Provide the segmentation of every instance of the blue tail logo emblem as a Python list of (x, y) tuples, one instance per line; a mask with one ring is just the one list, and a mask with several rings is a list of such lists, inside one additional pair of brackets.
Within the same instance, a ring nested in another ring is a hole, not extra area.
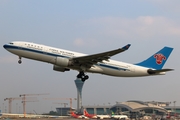
[(163, 54), (159, 53), (157, 54), (156, 55), (155, 53), (154, 58), (156, 58), (156, 63), (159, 65), (161, 65), (164, 59), (165, 61), (166, 59), (166, 58)]

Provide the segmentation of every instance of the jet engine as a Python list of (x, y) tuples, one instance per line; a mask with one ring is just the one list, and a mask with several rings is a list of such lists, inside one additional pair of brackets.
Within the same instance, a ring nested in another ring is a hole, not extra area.
[(70, 65), (72, 65), (72, 63), (68, 58), (57, 57), (56, 56), (55, 63), (57, 66), (66, 67)]
[(70, 69), (61, 67), (56, 65), (54, 65), (53, 68), (54, 71), (60, 71), (61, 72), (70, 71)]

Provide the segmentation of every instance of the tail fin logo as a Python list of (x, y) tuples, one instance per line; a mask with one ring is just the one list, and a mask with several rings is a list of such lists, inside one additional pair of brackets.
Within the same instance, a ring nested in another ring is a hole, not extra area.
[(85, 109), (84, 111), (84, 115), (88, 115), (87, 111)]
[(166, 60), (166, 58), (163, 54), (159, 53), (157, 54), (156, 55), (155, 53), (154, 58), (156, 58), (156, 62), (158, 65), (162, 64), (163, 60)]

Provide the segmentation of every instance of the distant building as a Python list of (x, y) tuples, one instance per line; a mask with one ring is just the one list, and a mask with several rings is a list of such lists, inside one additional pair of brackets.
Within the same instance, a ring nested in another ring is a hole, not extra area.
[(174, 113), (180, 114), (180, 106), (165, 106), (167, 107), (162, 107), (165, 108), (170, 114), (171, 112)]
[(118, 103), (118, 102), (113, 106), (109, 109), (112, 111), (116, 114), (125, 114), (129, 116), (131, 117), (129, 118), (135, 118), (140, 117), (146, 115), (163, 115), (167, 113), (167, 110), (162, 107), (156, 105), (149, 102), (135, 101), (126, 101), (128, 102), (124, 102)]
[(172, 102), (160, 102), (154, 101), (151, 101), (147, 102), (144, 103), (150, 103), (156, 105), (156, 106), (165, 107), (169, 106), (171, 103)]
[[(111, 114), (110, 107), (112, 106), (83, 106), (83, 109), (85, 109), (89, 112), (87, 113), (93, 114), (104, 115)], [(66, 116), (69, 115), (70, 108), (68, 107), (66, 108), (56, 108), (58, 115), (62, 116)], [(72, 110), (75, 111), (75, 109)], [(82, 112), (81, 114), (83, 114)]]
[[(83, 106), (83, 109), (86, 109), (90, 114), (94, 114), (103, 115), (111, 114), (112, 110), (115, 114), (125, 114), (130, 116), (133, 117), (141, 116), (146, 115), (163, 115), (169, 112), (173, 112), (179, 114), (180, 114), (180, 106), (169, 106), (170, 104), (170, 102), (163, 102), (151, 101), (145, 102), (141, 101), (137, 101), (133, 100), (135, 101), (118, 102), (114, 105), (113, 106), (101, 105), (93, 105)], [(69, 115), (69, 112), (70, 108), (56, 108), (59, 115), (64, 115), (62, 116)]]
[[(70, 107), (63, 107), (61, 108), (56, 108), (57, 112), (59, 116), (69, 116), (70, 114)], [(72, 111), (75, 111), (74, 107), (73, 109), (72, 107)]]
[(91, 114), (104, 115), (111, 114), (111, 111), (110, 110), (111, 106), (101, 105), (96, 105), (92, 106), (83, 106), (83, 108), (87, 110), (89, 114)]

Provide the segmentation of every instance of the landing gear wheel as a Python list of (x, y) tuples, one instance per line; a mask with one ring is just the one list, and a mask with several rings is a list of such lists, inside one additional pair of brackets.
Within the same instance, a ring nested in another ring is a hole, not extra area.
[(88, 75), (83, 75), (85, 76), (81, 76), (83, 77), (81, 78), (83, 82), (87, 80), (89, 77)]
[(81, 78), (81, 79), (83, 82), (87, 80), (89, 77), (90, 76), (83, 74), (85, 73), (81, 71), (80, 73), (79, 71), (79, 75), (78, 73), (77, 78)]
[(89, 79), (89, 76), (87, 75), (85, 75), (84, 79), (85, 77), (85, 80)]
[(77, 78), (81, 78), (81, 75), (79, 74), (78, 73)]
[(85, 78), (81, 78), (82, 82), (85, 82), (86, 79)]
[(80, 71), (82, 72), (78, 72), (80, 73), (77, 75), (77, 78), (82, 78), (84, 76), (84, 72)]
[(21, 58), (19, 55), (19, 59), (18, 63), (21, 64), (22, 63)]
[(23, 62), (20, 60), (17, 62), (20, 64)]

